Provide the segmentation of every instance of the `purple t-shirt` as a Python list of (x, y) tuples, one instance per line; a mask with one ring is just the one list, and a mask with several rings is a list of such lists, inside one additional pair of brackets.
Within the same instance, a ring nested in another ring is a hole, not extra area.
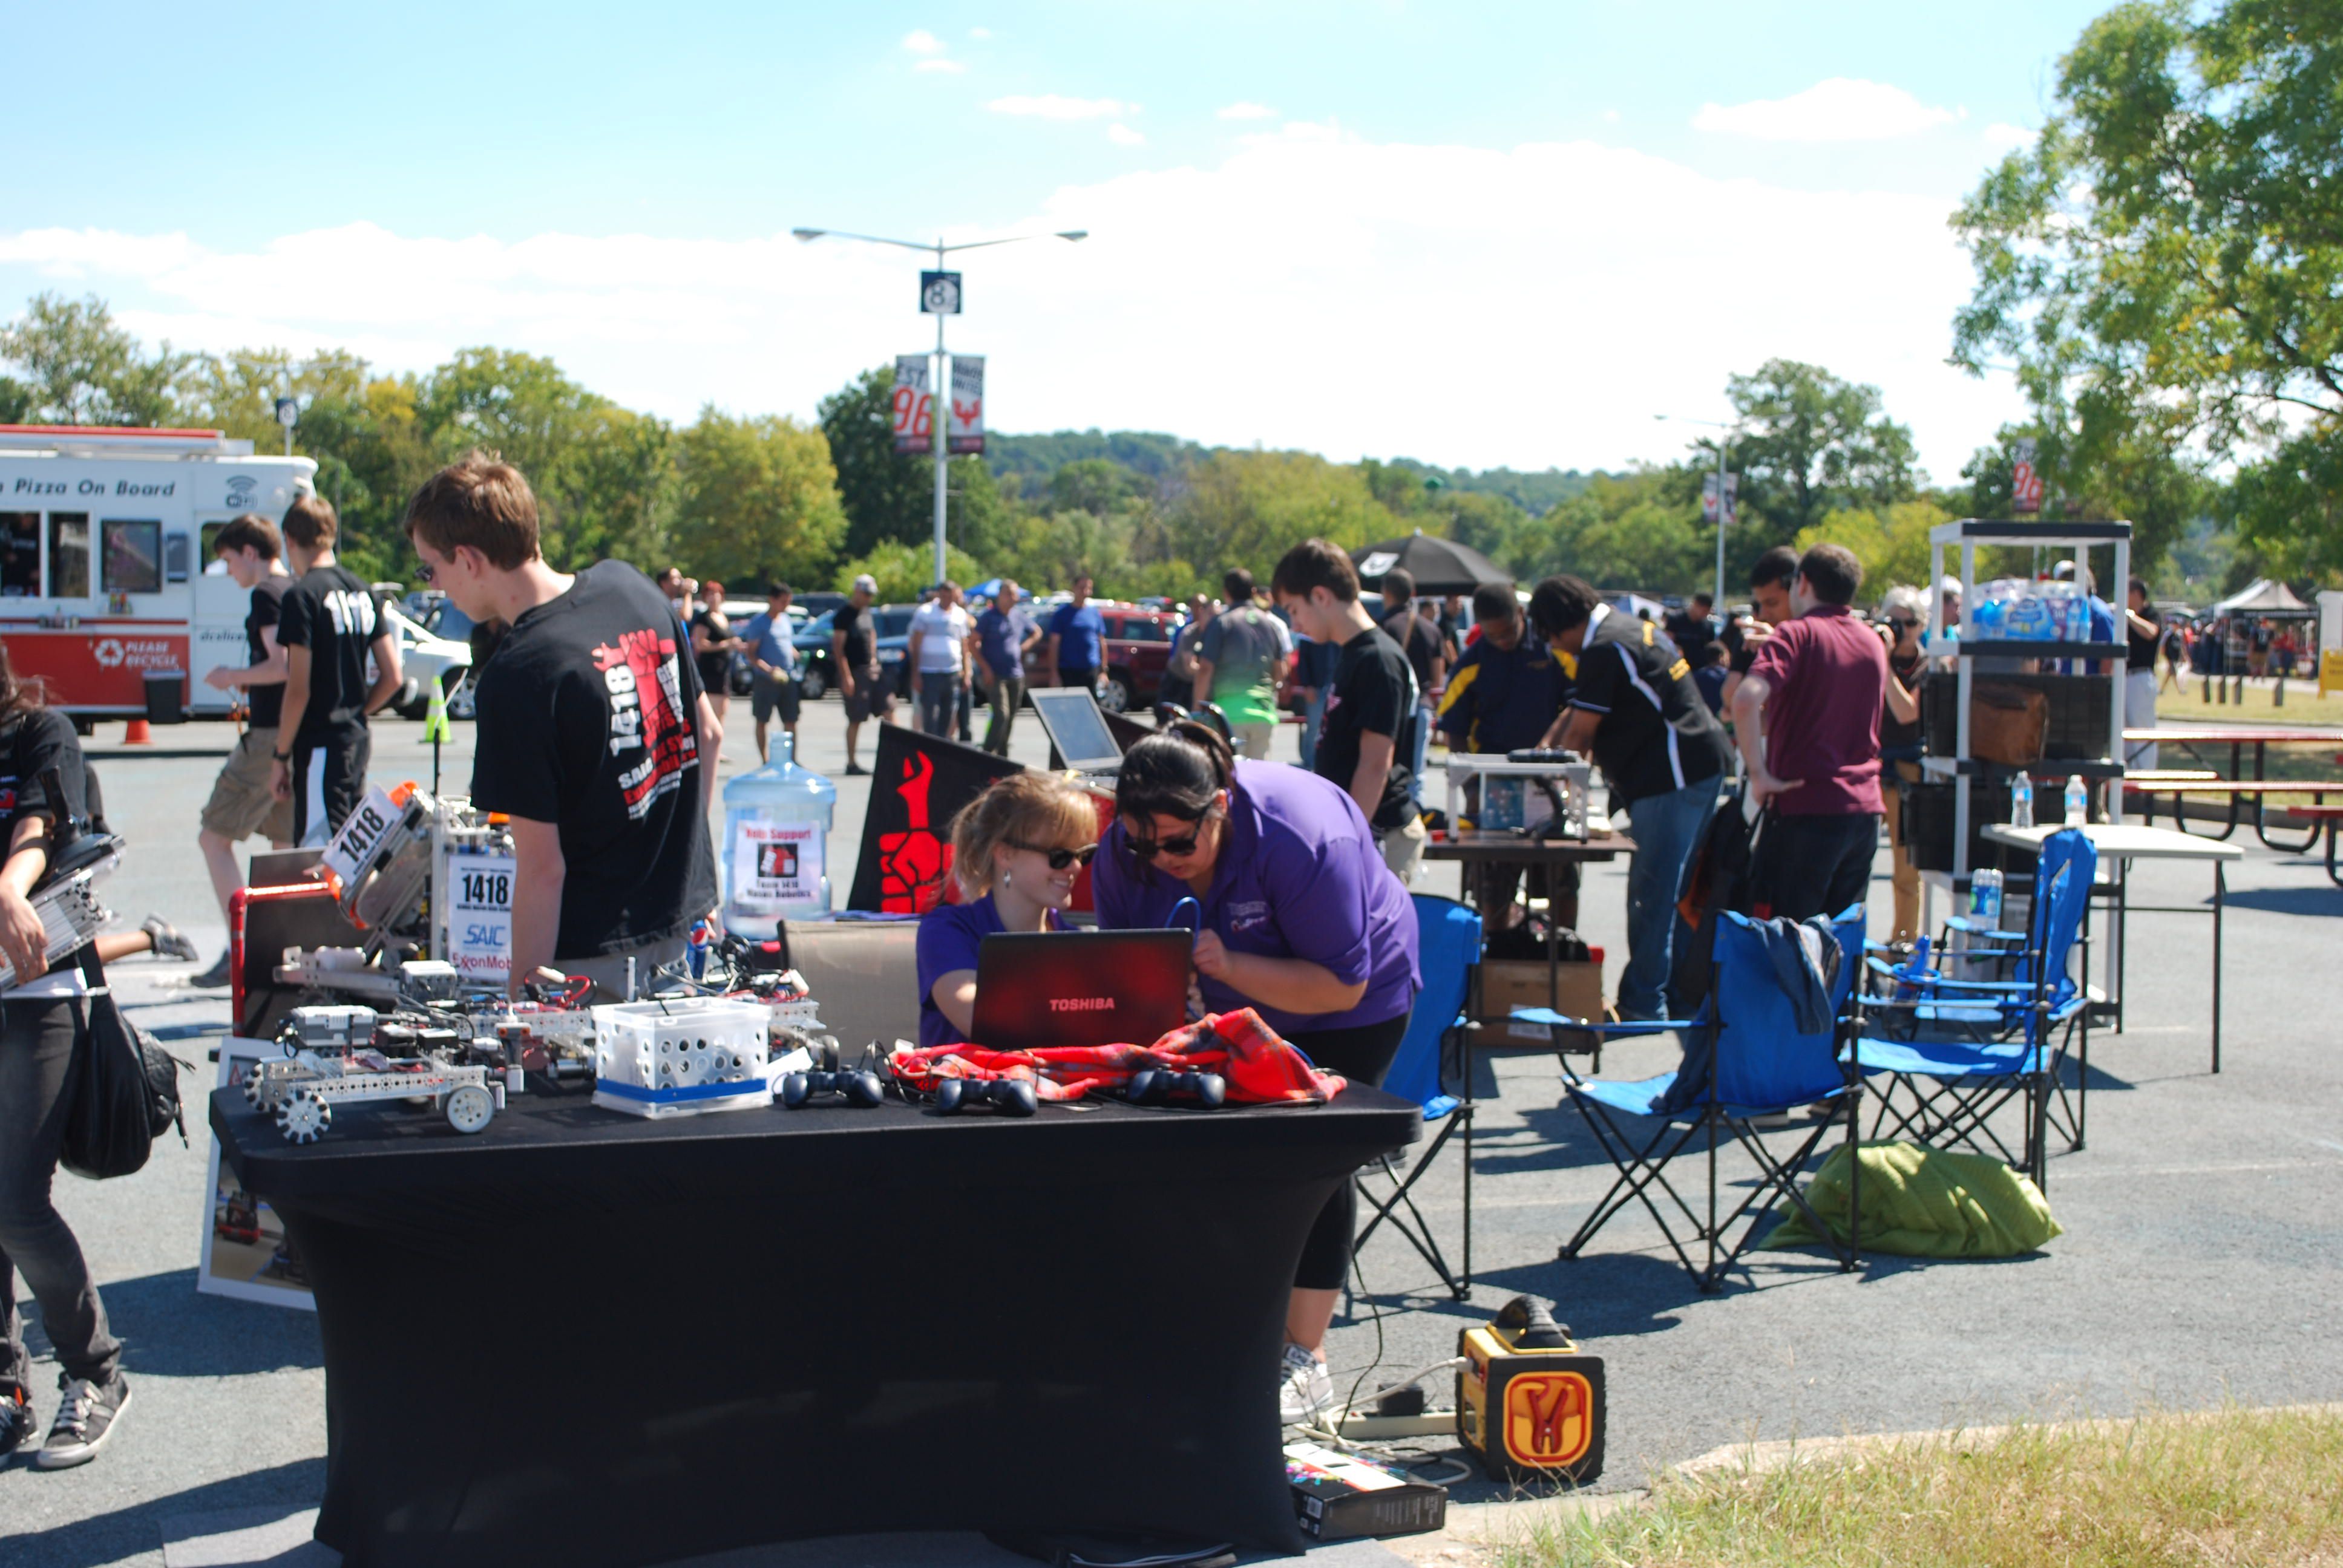
[[(1238, 760), (1229, 813), (1229, 835), (1218, 858), (1211, 890), (1200, 899), (1203, 926), (1217, 932), (1230, 951), (1298, 958), (1324, 966), (1346, 983), (1366, 982), (1365, 991), (1354, 1008), (1332, 1015), (1298, 1015), (1255, 1002), (1216, 980), (1198, 977), (1203, 1000), (1215, 1012), (1252, 1007), (1280, 1033), (1368, 1026), (1408, 1013), (1419, 985), (1417, 922), (1409, 893), (1388, 869), (1354, 800), (1335, 783), (1280, 762)], [(1101, 929), (1168, 927), (1177, 900), (1192, 895), (1188, 885), (1157, 870), (1136, 867), (1119, 821), (1108, 829), (1093, 866), (1093, 896)]]
[(1765, 708), (1766, 767), (1776, 778), (1800, 779), (1801, 786), (1778, 797), (1774, 804), (1783, 815), (1881, 814), (1884, 808), (1879, 785), (1879, 732), (1887, 668), (1885, 644), (1872, 628), (1854, 618), (1845, 606), (1818, 606), (1777, 629), (1755, 655), (1750, 673), (1765, 678), (1773, 688)]
[[(921, 1048), (964, 1042), (966, 1039), (937, 1008), (932, 994), (937, 980), (950, 972), (978, 970), (982, 938), (1006, 930), (990, 894), (970, 904), (940, 904), (921, 918), (917, 934), (916, 960), (920, 1006), (919, 1044)], [(1048, 917), (1051, 930), (1061, 928), (1054, 910)]]

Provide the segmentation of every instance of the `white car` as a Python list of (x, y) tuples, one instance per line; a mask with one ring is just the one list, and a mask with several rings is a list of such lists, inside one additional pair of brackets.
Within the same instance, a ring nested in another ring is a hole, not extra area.
[(427, 715), (430, 693), (435, 684), (451, 691), (462, 683), (462, 675), (472, 664), (469, 640), (455, 640), (428, 630), (400, 603), (394, 600), (384, 604), (384, 612), (397, 638), (403, 679), (400, 689), (391, 705), (401, 717), (418, 720)]

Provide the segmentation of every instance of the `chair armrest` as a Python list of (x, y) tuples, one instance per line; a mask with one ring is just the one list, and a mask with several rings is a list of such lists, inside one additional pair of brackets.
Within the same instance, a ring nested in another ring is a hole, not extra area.
[(1667, 1032), (1671, 1030), (1706, 1027), (1694, 1020), (1613, 1020), (1579, 1019), (1562, 1014), (1550, 1008), (1514, 1008), (1509, 1015), (1513, 1020), (1544, 1026), (1556, 1031), (1612, 1036)]

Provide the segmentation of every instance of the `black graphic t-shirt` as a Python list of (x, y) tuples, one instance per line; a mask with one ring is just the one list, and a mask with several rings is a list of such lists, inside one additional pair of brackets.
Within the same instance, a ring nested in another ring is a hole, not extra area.
[(832, 631), (844, 637), (843, 652), (846, 668), (857, 673), (875, 670), (878, 665), (873, 621), (870, 609), (850, 602), (838, 608), (833, 616)]
[[(0, 727), (0, 858), (4, 859), (21, 815), (35, 812), (55, 822), (60, 817), (86, 817), (85, 762), (71, 720), (51, 709), (34, 709)], [(50, 800), (41, 778), (44, 770), (56, 768), (65, 797), (61, 808)]]
[[(282, 595), (278, 632), (279, 645), (310, 650), (310, 684), (307, 706), (300, 717), (293, 746), (313, 748), (346, 742), (366, 728), (364, 706), (369, 684), (367, 669), (369, 647), (386, 627), (377, 598), (365, 582), (337, 564), (315, 568), (294, 582)], [(279, 750), (292, 749), (280, 742)]]
[(1393, 760), (1370, 825), (1382, 831), (1403, 825), (1409, 807), (1413, 724), (1420, 722), (1414, 678), (1408, 659), (1397, 643), (1379, 628), (1358, 633), (1342, 646), (1329, 691), (1324, 719), (1314, 759), (1316, 772), (1348, 792), (1359, 764), (1363, 734), (1391, 735), (1394, 741)]
[[(280, 623), (282, 600), (294, 581), (288, 577), (271, 576), (264, 578), (251, 590), (251, 600), (245, 624), (247, 636), (248, 665), (256, 665), (270, 655), (262, 634)], [(265, 684), (246, 688), (251, 727), (256, 729), (275, 729), (280, 722), (284, 687), (280, 684)]]
[(719, 902), (695, 726), (701, 687), (672, 607), (648, 578), (625, 562), (603, 561), (579, 571), (568, 593), (519, 616), (477, 680), (478, 746), (471, 797), (479, 808), (558, 826), (566, 868), (556, 958), (588, 958), (683, 934)]

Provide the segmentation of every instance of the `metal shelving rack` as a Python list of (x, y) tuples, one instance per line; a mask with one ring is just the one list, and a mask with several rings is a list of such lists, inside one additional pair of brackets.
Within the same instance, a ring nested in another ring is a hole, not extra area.
[[(2116, 640), (2109, 644), (1975, 639), (1978, 548), (2019, 546), (2049, 550), (2072, 550), (2079, 582), (2093, 548), (2113, 547), (2113, 574), (2094, 577), (2103, 589), (2098, 596), (2112, 607), (2123, 602), (2129, 576), (2132, 528), (2129, 522), (2026, 522), (1969, 518), (1940, 525), (1931, 530), (1931, 624), (1938, 638), (1945, 633), (1942, 584), (1947, 548), (1959, 549), (1962, 614), (1956, 671), (1956, 745), (1953, 757), (1924, 756), (1924, 777), (1952, 781), (1955, 789), (1953, 871), (1924, 873), (1924, 889), (1942, 888), (1956, 900), (1967, 891), (1972, 869), (1968, 862), (1974, 780), (2009, 775), (2014, 770), (1976, 760), (1971, 757), (1971, 706), (1976, 658), (2099, 661), (2110, 684), (2108, 747), (2099, 759), (2052, 761), (2056, 772), (2119, 781), (2123, 775), (2124, 664), (2128, 649), (2118, 612)], [(2123, 791), (2118, 781), (2105, 791), (2107, 820), (2122, 822)], [(1924, 929), (1932, 922), (1924, 910)]]

